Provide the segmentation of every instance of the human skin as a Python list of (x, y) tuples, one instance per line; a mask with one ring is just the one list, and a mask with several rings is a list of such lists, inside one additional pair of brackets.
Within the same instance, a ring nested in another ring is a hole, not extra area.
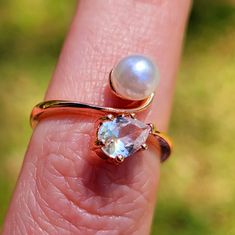
[[(159, 158), (151, 148), (137, 153), (118, 166), (112, 165), (97, 157), (90, 148), (94, 132), (93, 127), (97, 117), (86, 115), (64, 115), (41, 120), (33, 132), (16, 187), (5, 221), (3, 235), (34, 234), (106, 234), (110, 235), (125, 234), (149, 234), (154, 210), (159, 179), (160, 163)], [(159, 129), (165, 131), (169, 120), (172, 98), (184, 31), (191, 2), (187, 0), (95, 0), (80, 0), (73, 21), (47, 92), (45, 99), (59, 99), (74, 100), (94, 104), (114, 106), (125, 106), (126, 103), (115, 97), (107, 90), (108, 75), (114, 64), (124, 57), (130, 54), (143, 54), (152, 58), (158, 66), (161, 74), (161, 82), (157, 89), (154, 102), (150, 110), (140, 117), (147, 122), (156, 122)]]

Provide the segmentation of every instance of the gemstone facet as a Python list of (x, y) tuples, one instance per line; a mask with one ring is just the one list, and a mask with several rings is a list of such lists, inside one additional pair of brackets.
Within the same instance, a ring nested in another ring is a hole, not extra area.
[(130, 156), (137, 151), (140, 150), (145, 143), (151, 130), (150, 126), (138, 120), (128, 116), (117, 116), (112, 120), (104, 121), (100, 126), (97, 135), (98, 141), (100, 141), (103, 145), (101, 148), (104, 153), (109, 157), (114, 159), (122, 157), (126, 158)]

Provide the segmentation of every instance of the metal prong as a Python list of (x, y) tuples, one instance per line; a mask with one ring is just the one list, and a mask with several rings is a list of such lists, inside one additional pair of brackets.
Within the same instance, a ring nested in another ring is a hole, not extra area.
[(95, 142), (96, 147), (97, 146), (101, 146), (104, 145), (101, 141), (97, 139)]
[(130, 117), (133, 119), (136, 119), (136, 114), (134, 113), (130, 113)]
[(144, 150), (148, 149), (148, 145), (145, 143), (141, 145), (141, 148)]
[(105, 116), (100, 118), (102, 120), (108, 120), (112, 121), (114, 118), (115, 117), (111, 114), (109, 114)]
[(112, 114), (108, 114), (107, 117), (107, 119), (112, 120), (114, 119), (114, 116)]
[(117, 155), (115, 159), (117, 163), (122, 163), (124, 160), (125, 159), (124, 156), (121, 155)]
[(124, 117), (126, 116), (126, 115), (124, 113), (119, 116)]
[(151, 129), (150, 133), (153, 134), (157, 132), (158, 132), (156, 126), (152, 123), (147, 124), (149, 125)]

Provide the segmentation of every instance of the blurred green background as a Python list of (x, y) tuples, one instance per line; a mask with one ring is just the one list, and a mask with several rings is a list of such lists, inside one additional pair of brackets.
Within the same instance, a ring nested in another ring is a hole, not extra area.
[[(152, 234), (167, 235), (171, 234), (180, 235), (195, 235), (200, 234), (227, 235), (235, 235), (235, 106), (235, 0), (196, 0), (190, 18), (176, 92), (170, 131), (175, 143), (175, 150), (172, 159), (162, 167), (162, 176)], [(0, 129), (0, 223), (2, 223), (22, 162), (31, 130), (28, 124), (28, 116), (33, 105), (42, 99), (45, 90), (56, 63), (58, 55), (74, 11), (76, 0), (65, 1), (39, 0), (0, 0)]]

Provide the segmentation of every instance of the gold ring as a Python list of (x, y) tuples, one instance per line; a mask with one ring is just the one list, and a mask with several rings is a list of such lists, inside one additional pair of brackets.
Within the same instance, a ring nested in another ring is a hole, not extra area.
[(140, 150), (146, 150), (149, 145), (153, 145), (159, 154), (162, 163), (170, 156), (172, 150), (172, 146), (171, 142), (167, 136), (157, 130), (154, 124), (146, 124), (136, 118), (136, 114), (148, 108), (154, 98), (154, 91), (157, 85), (158, 75), (157, 69), (150, 59), (141, 55), (132, 55), (121, 60), (114, 68), (110, 74), (109, 79), (110, 89), (118, 96), (131, 101), (132, 106), (128, 108), (117, 108), (101, 106), (65, 100), (50, 100), (42, 102), (36, 105), (31, 112), (30, 121), (32, 127), (34, 128), (40, 120), (52, 116), (65, 113), (70, 114), (80, 115), (89, 113), (89, 115), (96, 115), (99, 120), (99, 124), (96, 130), (95, 144), (93, 150), (99, 152), (98, 156), (108, 161), (116, 164), (120, 164), (128, 157)]

